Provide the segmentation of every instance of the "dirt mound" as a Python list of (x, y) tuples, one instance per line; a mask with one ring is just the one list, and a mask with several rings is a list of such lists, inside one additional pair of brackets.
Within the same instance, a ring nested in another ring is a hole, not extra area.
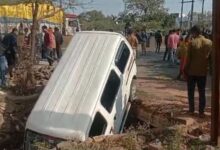
[(44, 87), (47, 83), (55, 68), (55, 66), (37, 65), (33, 67), (29, 71), (24, 69), (25, 68), (16, 68), (14, 77), (12, 78), (11, 83), (12, 86), (11, 89), (14, 94), (19, 96), (30, 95), (40, 92), (38, 91), (43, 89), (41, 88), (39, 89), (38, 87)]

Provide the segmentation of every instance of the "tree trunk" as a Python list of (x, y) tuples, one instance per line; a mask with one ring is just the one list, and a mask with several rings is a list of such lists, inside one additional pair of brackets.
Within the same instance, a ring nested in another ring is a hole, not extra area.
[(38, 15), (39, 5), (37, 1), (34, 3), (32, 3), (33, 20), (33, 22), (31, 30), (31, 61), (32, 61), (31, 63), (33, 64), (35, 60), (35, 59), (36, 54), (35, 56), (36, 49), (35, 45), (36, 39), (36, 33), (38, 25), (38, 17), (37, 19)]
[(211, 116), (211, 141), (213, 145), (217, 145), (218, 143), (220, 146), (220, 140), (219, 142), (220, 136), (220, 128), (219, 130), (220, 122), (220, 64), (219, 66), (220, 62), (220, 43), (219, 45), (220, 37), (220, 19), (219, 21), (220, 15), (220, 10), (219, 12), (220, 6), (220, 1), (218, 0), (214, 0), (213, 3), (213, 46), (214, 44), (213, 59), (214, 63), (213, 64), (212, 91), (212, 98), (211, 105), (212, 109)]
[(64, 10), (63, 9), (64, 14), (63, 15), (63, 19), (62, 30), (62, 34), (65, 35), (66, 35), (66, 18)]

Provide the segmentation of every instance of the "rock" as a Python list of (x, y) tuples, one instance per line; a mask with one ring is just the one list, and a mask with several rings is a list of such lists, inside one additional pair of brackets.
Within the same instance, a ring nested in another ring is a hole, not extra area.
[(202, 134), (204, 135), (200, 135), (199, 138), (202, 142), (209, 142), (211, 138), (209, 134)]
[(198, 138), (198, 137), (188, 134), (186, 134), (185, 137), (190, 139), (191, 140), (197, 140)]
[(210, 145), (207, 145), (205, 150), (216, 150), (216, 148)]
[[(71, 142), (61, 142), (61, 143), (57, 145), (58, 149), (66, 149), (64, 148), (68, 149), (66, 148), (71, 148), (72, 146)], [(57, 148), (53, 148), (55, 149), (51, 149), (53, 150), (57, 150)]]
[(143, 147), (142, 145), (142, 150), (149, 150), (149, 145), (144, 145)]
[(145, 143), (146, 141), (146, 137), (141, 135), (137, 135), (137, 139), (138, 143)]
[(85, 142), (87, 144), (89, 144), (93, 142), (93, 139), (92, 138), (88, 138)]
[(149, 146), (149, 150), (163, 150), (163, 147), (161, 145), (153, 143), (151, 143), (147, 146)]
[(195, 128), (197, 129), (193, 129), (193, 130), (189, 132), (189, 134), (197, 137), (203, 134), (203, 131), (199, 128)]
[(192, 118), (186, 117), (176, 117), (178, 118), (174, 118), (174, 122), (175, 121), (179, 123), (183, 124), (187, 126), (191, 126), (191, 125), (195, 124), (196, 121)]
[(98, 143), (103, 141), (105, 138), (105, 136), (95, 136), (97, 137), (93, 137), (94, 142), (98, 142)]

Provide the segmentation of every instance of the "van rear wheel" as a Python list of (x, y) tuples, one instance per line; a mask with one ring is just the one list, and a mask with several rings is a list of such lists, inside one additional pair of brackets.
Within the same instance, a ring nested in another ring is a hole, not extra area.
[(129, 101), (132, 102), (137, 99), (136, 92), (137, 87), (136, 86), (136, 81), (134, 78), (131, 83), (130, 92)]

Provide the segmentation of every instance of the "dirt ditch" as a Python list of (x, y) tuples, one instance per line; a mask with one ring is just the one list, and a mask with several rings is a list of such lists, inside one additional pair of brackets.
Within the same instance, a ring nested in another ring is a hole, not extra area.
[(209, 124), (204, 122), (197, 123), (195, 120), (191, 119), (182, 118), (178, 117), (177, 113), (172, 115), (168, 114), (160, 114), (160, 110), (156, 113), (151, 112), (148, 108), (146, 108), (140, 100), (132, 105), (130, 113), (125, 124), (124, 133), (119, 135), (105, 136), (101, 136), (90, 138), (85, 142), (81, 142), (71, 141), (64, 142), (58, 145), (59, 150), (84, 149), (88, 149), (111, 150), (116, 150), (114, 149), (123, 150), (153, 150), (153, 149), (157, 150), (161, 149), (170, 150), (175, 150), (198, 149), (206, 149), (207, 147), (212, 148), (209, 144)]
[[(185, 149), (190, 146), (195, 145), (200, 145), (207, 146), (203, 144), (201, 138), (207, 138), (207, 134), (209, 131), (209, 123), (204, 123), (199, 125), (195, 123), (191, 119), (191, 124), (183, 119), (174, 117), (174, 114), (171, 115), (168, 113), (153, 112), (143, 105), (140, 99), (132, 105), (130, 112), (127, 119), (123, 134), (104, 137), (103, 136), (97, 137), (92, 138), (85, 142), (81, 143), (70, 141), (59, 144), (61, 150), (66, 148), (69, 149), (85, 148), (86, 149), (95, 149), (98, 147), (103, 147), (103, 150), (106, 145), (110, 149), (120, 148), (136, 150), (143, 149), (149, 149), (149, 147), (159, 147), (164, 148), (175, 147), (181, 149)], [(23, 144), (25, 123), (30, 112), (35, 103), (36, 99), (32, 101), (18, 101), (6, 100), (11, 102), (7, 104), (10, 105), (4, 112), (3, 122), (2, 127), (6, 127), (5, 129), (1, 129), (0, 140), (0, 149), (11, 150), (17, 150), (22, 149)], [(175, 146), (172, 140), (178, 143)], [(2, 101), (0, 105), (2, 109)]]
[[(27, 99), (22, 101), (18, 101), (15, 99), (5, 100), (7, 101), (11, 101), (9, 105), (11, 106), (7, 108), (3, 114), (4, 115), (3, 122), (4, 122), (2, 126), (6, 128), (2, 129), (1, 128), (0, 141), (0, 149), (15, 150), (17, 150), (22, 149), (22, 145), (24, 136), (25, 123), (29, 114), (35, 103), (37, 98), (35, 99), (31, 98), (33, 99)], [(139, 119), (142, 118), (136, 115), (140, 112), (137, 112), (137, 107), (141, 106), (139, 105), (141, 104), (133, 104), (126, 123), (124, 133), (130, 132), (132, 129), (132, 132), (136, 130), (137, 128), (141, 128), (147, 131), (148, 129), (155, 128), (155, 127), (148, 123), (151, 121), (146, 121), (146, 119)]]

